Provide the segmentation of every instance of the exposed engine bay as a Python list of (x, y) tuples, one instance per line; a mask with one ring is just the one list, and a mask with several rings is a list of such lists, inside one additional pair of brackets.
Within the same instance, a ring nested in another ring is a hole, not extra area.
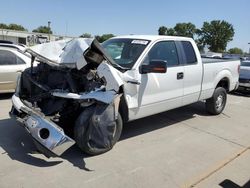
[[(110, 62), (110, 58), (104, 53), (99, 45), (95, 40), (93, 41), (81, 39), (75, 40), (63, 43), (56, 43), (56, 45), (39, 46), (37, 51), (32, 49), (28, 50), (32, 56), (32, 63), (37, 59), (40, 63), (36, 66), (32, 65), (22, 73), (16, 92), (12, 99), (14, 107), (11, 114), (15, 114), (34, 139), (38, 149), (43, 152), (46, 156), (60, 155), (67, 149), (76, 142), (79, 147), (88, 154), (99, 154), (111, 149), (115, 142), (119, 139), (121, 132), (122, 121), (118, 112), (120, 97), (122, 96), (121, 87), (123, 83), (118, 70), (113, 67)], [(58, 50), (53, 54), (50, 53), (52, 48)], [(47, 52), (49, 56), (45, 56)], [(85, 42), (84, 47), (82, 42)]]
[[(53, 93), (57, 92), (60, 93), (79, 93), (95, 91), (97, 88), (101, 90), (101, 86), (104, 86), (104, 81), (98, 77), (95, 70), (85, 70), (65, 69), (50, 66), (46, 64), (39, 64), (37, 67), (33, 68), (32, 73), (30, 68), (24, 71), (21, 77), (21, 89), (19, 93), (20, 98), (27, 102), (28, 106), (35, 109), (40, 111), (46, 116), (53, 116), (54, 119), (58, 119), (62, 116), (63, 110), (66, 114), (65, 109), (69, 108), (70, 114), (72, 111), (72, 109), (77, 109), (82, 106), (86, 107), (92, 104), (91, 100), (83, 101), (77, 101), (65, 98), (53, 96)], [(70, 105), (66, 104), (70, 102)]]

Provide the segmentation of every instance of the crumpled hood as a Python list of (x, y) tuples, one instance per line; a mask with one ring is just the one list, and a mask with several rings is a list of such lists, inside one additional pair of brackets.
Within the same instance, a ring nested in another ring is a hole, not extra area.
[(61, 40), (37, 45), (32, 47), (26, 50), (29, 52), (34, 56), (41, 60), (46, 62), (47, 63), (55, 65), (60, 65), (72, 68), (77, 68), (78, 70), (85, 66), (87, 63), (87, 61), (84, 55), (87, 50), (91, 48), (97, 50), (101, 56), (102, 55), (107, 61), (111, 62), (113, 61), (105, 52), (95, 38), (76, 38), (75, 39), (69, 40)]

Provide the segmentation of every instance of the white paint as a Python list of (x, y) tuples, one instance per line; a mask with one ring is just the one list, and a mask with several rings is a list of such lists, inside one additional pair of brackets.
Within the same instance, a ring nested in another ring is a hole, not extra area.
[[(197, 47), (193, 39), (184, 37), (162, 36), (128, 35), (130, 36), (126, 36), (114, 37), (117, 38), (127, 38), (137, 40), (149, 40), (150, 42), (135, 64), (132, 68), (133, 74), (128, 75), (133, 78), (133, 75), (139, 74), (139, 68), (150, 50), (157, 42), (164, 41), (188, 41), (193, 45), (197, 58), (197, 64), (184, 66), (170, 67), (167, 69), (167, 73), (155, 73), (143, 74), (136, 78), (141, 85), (130, 84), (125, 81), (128, 77), (122, 76), (120, 77), (124, 80), (124, 87), (125, 97), (129, 110), (129, 120), (132, 120), (151, 115), (199, 101), (210, 98), (213, 94), (215, 87), (222, 78), (228, 78), (230, 82), (229, 91), (233, 90), (237, 84), (239, 75), (237, 71), (240, 61), (232, 61), (213, 63), (209, 63), (203, 64)], [(184, 72), (184, 80), (177, 80), (177, 72)], [(123, 73), (124, 76), (127, 73)]]
[(63, 40), (55, 41), (48, 43), (40, 44), (30, 48), (29, 50), (33, 51), (34, 52), (40, 56), (45, 58), (48, 59), (54, 63), (60, 64), (71, 67), (75, 68), (75, 67), (79, 70), (87, 64), (87, 62), (84, 57), (84, 53), (90, 46), (94, 39), (78, 38), (77, 39), (67, 40)]
[(119, 71), (110, 65), (104, 62), (100, 64), (97, 69), (97, 74), (98, 74), (100, 78), (104, 77), (106, 81), (106, 86), (105, 86), (107, 91), (109, 90), (113, 90), (117, 92), (118, 92), (121, 85), (123, 85), (124, 82), (123, 81), (121, 78)]
[(112, 91), (94, 91), (87, 93), (79, 93), (81, 94), (65, 92), (54, 91), (56, 92), (52, 92), (52, 95), (56, 97), (58, 97), (70, 99), (80, 100), (95, 99), (95, 100), (103, 102), (108, 104), (112, 102), (116, 95), (116, 92)]

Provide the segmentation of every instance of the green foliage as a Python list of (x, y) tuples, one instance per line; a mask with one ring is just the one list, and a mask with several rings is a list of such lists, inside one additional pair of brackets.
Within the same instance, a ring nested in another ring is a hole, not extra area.
[(103, 34), (102, 36), (96, 35), (95, 37), (98, 41), (99, 42), (101, 43), (109, 39), (110, 38), (114, 37), (116, 35), (110, 34)]
[(163, 26), (160, 26), (158, 30), (158, 34), (161, 35), (167, 35), (167, 29), (168, 31), (167, 27)]
[(3, 29), (7, 29), (21, 31), (27, 31), (27, 29), (22, 26), (23, 25), (13, 24), (9, 24), (9, 25), (2, 23), (0, 23), (0, 28)]
[(158, 32), (159, 35), (163, 35), (176, 36), (180, 36), (189, 37), (193, 38), (196, 32), (196, 26), (193, 24), (189, 22), (190, 23), (177, 23), (174, 28), (168, 28), (164, 26), (159, 27)]
[(238, 54), (242, 55), (243, 54), (243, 50), (239, 48), (235, 47), (236, 48), (232, 48), (228, 50), (228, 53), (233, 54)]
[(172, 36), (176, 36), (176, 33), (174, 29), (173, 28), (169, 28), (167, 32), (167, 35)]
[(194, 38), (194, 34), (196, 33), (196, 26), (193, 24), (189, 22), (190, 23), (177, 23), (175, 27), (174, 28), (175, 34), (176, 36), (180, 36)]
[(39, 27), (33, 30), (32, 31), (32, 32), (45, 33), (49, 34), (53, 34), (52, 30), (50, 30), (52, 29), (47, 26), (39, 26)]
[(92, 34), (86, 33), (83, 34), (78, 37), (87, 38), (91, 38), (92, 36), (90, 35)]
[(189, 22), (187, 23), (177, 23), (174, 28), (168, 28), (164, 26), (159, 27), (158, 32), (159, 35), (180, 36), (194, 38), (197, 45), (200, 51), (204, 50), (205, 46), (208, 46), (210, 51), (217, 52), (221, 52), (225, 51), (228, 42), (232, 41), (233, 39), (234, 33), (234, 29), (232, 25), (227, 22), (223, 20), (222, 21), (218, 20), (214, 20), (210, 22), (204, 22), (203, 26), (201, 29), (197, 29), (195, 25)]
[(160, 26), (162, 27), (159, 27), (158, 32), (159, 35), (165, 35), (174, 36), (175, 34), (175, 32), (173, 28), (168, 28), (164, 26)]
[(203, 42), (204, 45), (208, 45), (209, 46), (209, 50), (215, 52), (221, 52), (225, 51), (226, 47), (228, 42), (233, 40), (234, 32), (234, 30), (233, 25), (229, 24), (229, 23), (223, 20), (223, 21), (218, 20), (214, 20), (209, 23), (210, 22), (204, 22), (203, 27), (198, 31), (199, 35), (199, 39)]
[(5, 23), (0, 23), (0, 28), (3, 29), (8, 29), (8, 25), (4, 24)]

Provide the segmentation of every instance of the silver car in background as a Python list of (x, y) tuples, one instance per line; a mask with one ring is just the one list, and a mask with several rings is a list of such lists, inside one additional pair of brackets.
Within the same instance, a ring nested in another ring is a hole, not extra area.
[(10, 93), (15, 91), (17, 78), (21, 73), (24, 70), (30, 66), (31, 58), (32, 57), (28, 54), (24, 52), (26, 48), (24, 46), (12, 44), (0, 43), (0, 93)]

